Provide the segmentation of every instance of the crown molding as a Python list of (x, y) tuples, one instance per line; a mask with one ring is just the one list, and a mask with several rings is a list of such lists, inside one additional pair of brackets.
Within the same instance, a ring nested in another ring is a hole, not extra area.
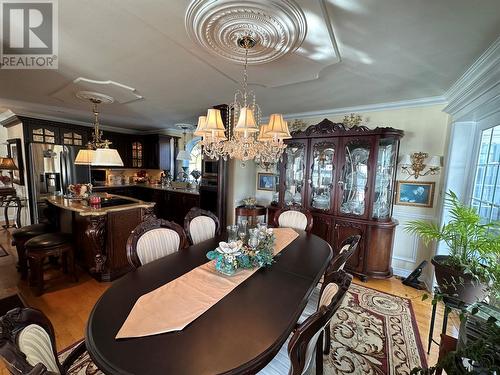
[(326, 117), (337, 115), (343, 115), (347, 113), (354, 113), (371, 112), (398, 109), (420, 107), (435, 105), (447, 104), (447, 99), (443, 96), (433, 96), (435, 97), (430, 97), (393, 102), (381, 103), (348, 107), (315, 111), (297, 113), (287, 114), (283, 116), (287, 119), (297, 119)]
[(474, 113), (472, 118), (484, 117), (481, 111), (484, 104), (491, 103), (491, 101), (500, 101), (500, 36), (483, 53), (448, 90), (445, 95), (449, 103), (444, 109), (445, 112), (453, 116), (456, 120), (467, 119), (470, 114)]
[[(16, 113), (12, 112), (12, 115), (4, 120), (0, 119), (0, 125), (6, 125), (10, 123), (19, 116), (28, 117), (39, 119), (66, 123), (76, 125), (85, 126), (91, 128), (94, 126), (89, 122), (85, 122), (67, 118), (65, 117), (53, 116), (40, 114), (27, 111), (16, 111)], [(129, 134), (142, 134), (143, 132), (136, 130), (132, 129), (122, 128), (112, 126), (100, 124), (100, 128), (103, 130)]]

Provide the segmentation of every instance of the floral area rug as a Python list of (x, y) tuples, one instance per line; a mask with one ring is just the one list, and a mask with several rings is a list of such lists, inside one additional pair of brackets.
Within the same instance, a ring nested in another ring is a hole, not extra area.
[[(331, 321), (331, 347), (330, 354), (324, 356), (324, 375), (338, 374), (371, 375), (405, 375), (410, 374), (411, 369), (418, 366), (427, 367), (426, 360), (414, 314), (410, 300), (381, 292), (360, 285), (352, 284), (346, 296), (341, 307)], [(69, 373), (73, 375), (97, 375), (103, 374), (95, 367), (87, 352), (74, 363)], [(59, 354), (59, 358), (62, 364), (64, 359), (71, 351), (71, 346)], [(314, 367), (308, 370), (307, 374), (315, 374)], [(319, 292), (312, 296), (317, 300)]]
[(352, 283), (341, 307), (331, 321), (331, 347), (330, 354), (324, 357), (324, 373), (328, 374), (399, 375), (410, 374), (411, 369), (418, 366), (427, 367), (426, 359), (414, 314), (410, 300), (381, 292)]

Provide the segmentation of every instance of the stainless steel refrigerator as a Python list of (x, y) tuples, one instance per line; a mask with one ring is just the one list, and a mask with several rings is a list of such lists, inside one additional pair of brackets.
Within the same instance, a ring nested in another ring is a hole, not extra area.
[(30, 143), (29, 148), (30, 172), (30, 195), (31, 221), (35, 224), (44, 220), (43, 212), (47, 205), (45, 197), (56, 194), (66, 194), (68, 191), (68, 185), (78, 183), (88, 183), (90, 180), (90, 170), (89, 166), (83, 165), (75, 165), (74, 161), (78, 152), (79, 148), (72, 146), (68, 146), (34, 143)]

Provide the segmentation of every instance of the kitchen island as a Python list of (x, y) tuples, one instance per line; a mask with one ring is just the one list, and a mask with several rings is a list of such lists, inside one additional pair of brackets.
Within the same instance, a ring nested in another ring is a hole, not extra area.
[(146, 202), (142, 200), (124, 196), (104, 193), (99, 193), (102, 199), (101, 205), (97, 207), (91, 207), (86, 200), (68, 199), (62, 196), (52, 196), (47, 198), (50, 212), (50, 218), (61, 232), (72, 233), (74, 240), (76, 257), (80, 264), (92, 274), (98, 281), (111, 281), (121, 276), (132, 269), (128, 261), (126, 251), (126, 242), (131, 231), (142, 221), (154, 215), (154, 203)]
[(155, 202), (155, 208), (154, 210), (157, 217), (178, 223), (179, 225), (183, 226), (185, 217), (188, 211), (193, 207), (200, 207), (216, 213), (216, 206), (213, 198), (204, 199), (205, 204), (201, 206), (200, 198), (200, 194), (197, 190), (179, 189), (158, 185), (148, 184), (124, 184), (122, 185), (116, 185), (94, 186), (92, 191), (99, 192), (106, 192), (134, 198), (149, 202)]

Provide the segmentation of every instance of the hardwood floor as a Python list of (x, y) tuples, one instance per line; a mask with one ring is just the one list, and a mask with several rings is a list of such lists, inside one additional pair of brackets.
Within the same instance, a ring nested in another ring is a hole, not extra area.
[[(0, 244), (9, 252), (10, 256), (0, 257), (0, 299), (19, 292), (29, 306), (42, 310), (49, 318), (54, 326), (56, 334), (57, 349), (61, 350), (84, 337), (87, 319), (96, 301), (112, 283), (99, 283), (89, 276), (84, 271), (79, 270), (79, 283), (72, 283), (68, 277), (58, 272), (48, 274), (46, 285), (48, 291), (39, 298), (34, 295), (25, 281), (21, 281), (15, 266), (17, 260), (15, 248), (11, 246), (11, 233), (3, 229), (0, 233)], [(422, 301), (422, 296), (425, 292), (404, 286), (396, 277), (386, 280), (371, 280), (365, 284), (355, 278), (356, 283), (402, 297), (409, 298), (412, 302), (419, 331), (424, 348), (426, 351), (431, 314), (431, 305), (429, 300)], [(443, 314), (443, 308), (439, 305), (434, 332), (434, 338), (439, 341)], [(458, 316), (450, 316), (448, 327), (448, 333), (456, 337), (459, 324)], [(438, 348), (434, 343), (427, 362), (431, 365), (437, 362)], [(7, 375), (8, 372), (0, 361), (0, 375)]]

